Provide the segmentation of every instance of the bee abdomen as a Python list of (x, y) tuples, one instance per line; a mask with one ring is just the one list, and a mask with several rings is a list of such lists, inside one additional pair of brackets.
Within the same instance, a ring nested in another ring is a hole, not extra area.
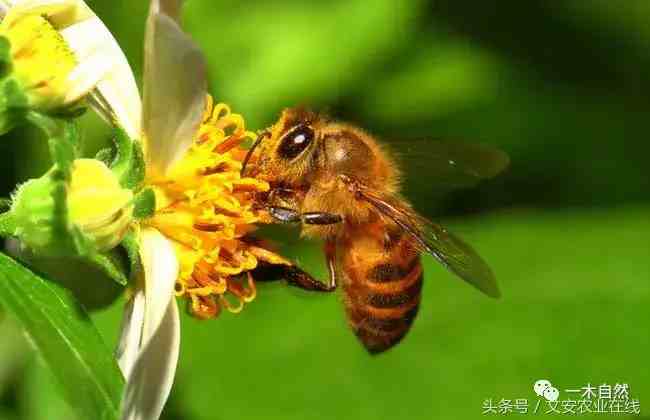
[(385, 351), (398, 343), (407, 333), (416, 317), (419, 306), (422, 284), (422, 267), (419, 260), (419, 256), (413, 256), (407, 264), (402, 265), (391, 262), (381, 262), (367, 271), (360, 303), (350, 315), (352, 326), (356, 334), (370, 353), (375, 354)]
[(393, 262), (381, 263), (368, 270), (367, 281), (374, 283), (392, 283), (401, 281), (420, 266), (419, 258), (416, 256), (404, 267)]

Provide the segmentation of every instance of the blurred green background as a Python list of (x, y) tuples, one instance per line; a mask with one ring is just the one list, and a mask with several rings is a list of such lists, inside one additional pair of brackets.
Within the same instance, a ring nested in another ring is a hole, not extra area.
[[(258, 298), (240, 315), (223, 314), (218, 320), (203, 322), (184, 317), (179, 375), (164, 419), (479, 419), (484, 400), (527, 398), (532, 407), (537, 400), (531, 387), (536, 379), (548, 379), (562, 391), (590, 384), (627, 382), (645, 417), (650, 415), (650, 331), (650, 179), (648, 121), (650, 117), (650, 3), (646, 0), (593, 0), (476, 2), (467, 0), (406, 1), (354, 0), (320, 2), (191, 0), (185, 7), (185, 26), (205, 52), (209, 63), (212, 94), (244, 115), (254, 130), (272, 123), (282, 108), (302, 103), (365, 127), (382, 139), (456, 138), (496, 145), (509, 153), (513, 162), (508, 172), (474, 190), (458, 192), (440, 201), (430, 190), (424, 173), (407, 179), (406, 192), (422, 212), (448, 225), (478, 249), (496, 271), (504, 297), (496, 302), (482, 296), (427, 258), (423, 304), (418, 319), (404, 343), (377, 358), (368, 356), (347, 328), (338, 295), (311, 295), (279, 283), (260, 284)], [(9, 319), (0, 324), (0, 419), (73, 419), (50, 376)], [(31, 129), (17, 129), (0, 141), (0, 190), (7, 197), (17, 183), (41, 174), (49, 165), (44, 141)], [(145, 0), (97, 0), (89, 2), (121, 42), (137, 74), (141, 73), (143, 26), (147, 6)], [(294, 230), (274, 230), (286, 252), (319, 277), (326, 276), (318, 244), (301, 242)], [(115, 343), (123, 298), (94, 313), (108, 344)], [(82, 121), (90, 155), (109, 140), (109, 129), (89, 113)], [(85, 276), (81, 286), (101, 301), (96, 284)], [(614, 415), (600, 414), (583, 418), (610, 418)]]

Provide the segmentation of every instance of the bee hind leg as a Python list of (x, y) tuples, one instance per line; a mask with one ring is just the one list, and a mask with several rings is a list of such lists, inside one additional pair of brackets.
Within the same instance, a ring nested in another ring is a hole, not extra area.
[(314, 278), (308, 273), (296, 266), (286, 266), (287, 268), (284, 274), (284, 277), (287, 281), (289, 285), (310, 291), (327, 292), (331, 292), (336, 289), (336, 285), (326, 284)]
[(332, 287), (331, 284), (326, 284), (316, 279), (308, 273), (295, 265), (267, 264), (260, 264), (255, 270), (254, 277), (260, 281), (273, 281), (285, 279), (290, 286), (297, 287), (307, 291), (324, 292), (331, 292), (335, 290), (336, 286)]
[(337, 280), (336, 257), (336, 243), (334, 239), (327, 239), (324, 245), (324, 253), (328, 270), (329, 276), (329, 286), (332, 290), (336, 289), (337, 285)]
[(324, 252), (329, 275), (329, 282), (326, 284), (314, 278), (308, 273), (296, 266), (285, 266), (284, 277), (290, 285), (307, 290), (329, 292), (336, 290), (337, 286), (337, 274), (335, 262), (336, 254), (336, 245), (334, 239), (330, 239), (325, 242), (324, 248)]

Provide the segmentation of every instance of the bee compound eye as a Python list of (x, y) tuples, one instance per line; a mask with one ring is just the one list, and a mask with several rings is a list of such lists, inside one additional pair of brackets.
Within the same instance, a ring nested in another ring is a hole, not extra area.
[(302, 153), (311, 143), (314, 137), (314, 131), (309, 126), (299, 126), (286, 134), (283, 138), (279, 147), (278, 152), (280, 156), (286, 159), (293, 159)]

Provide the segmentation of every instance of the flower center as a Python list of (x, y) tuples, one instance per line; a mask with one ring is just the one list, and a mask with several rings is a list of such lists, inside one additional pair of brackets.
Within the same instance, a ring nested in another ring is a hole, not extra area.
[(255, 133), (247, 132), (241, 115), (233, 114), (225, 104), (213, 105), (212, 99), (208, 97), (206, 112), (193, 145), (183, 158), (171, 168), (167, 177), (150, 182), (156, 194), (156, 213), (145, 223), (157, 229), (173, 242), (180, 262), (180, 271), (176, 286), (176, 295), (190, 298), (190, 312), (200, 318), (214, 318), (223, 306), (231, 312), (239, 312), (245, 303), (254, 299), (256, 292), (250, 271), (256, 267), (259, 259), (274, 264), (290, 264), (279, 256), (253, 244), (246, 236), (255, 229), (254, 225), (262, 217), (253, 205), (254, 194), (267, 191), (269, 187), (266, 182), (253, 178), (240, 178), (241, 164), (247, 150), (240, 147), (242, 142), (253, 137)]

